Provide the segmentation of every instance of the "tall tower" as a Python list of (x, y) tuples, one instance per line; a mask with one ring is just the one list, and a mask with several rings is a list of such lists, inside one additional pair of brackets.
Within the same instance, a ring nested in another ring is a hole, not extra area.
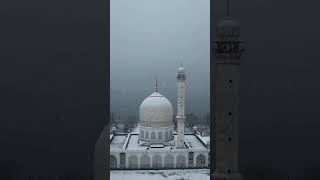
[(185, 114), (185, 85), (186, 75), (185, 70), (181, 65), (178, 69), (177, 79), (178, 83), (177, 106), (177, 113), (176, 117), (177, 123), (177, 142), (176, 147), (179, 149), (185, 148), (184, 141), (184, 132)]
[(215, 148), (214, 157), (214, 171), (213, 176), (215, 180), (239, 180), (243, 178), (239, 172), (238, 159), (238, 139), (239, 133), (238, 135), (239, 115), (240, 117), (239, 108), (239, 91), (240, 69), (240, 58), (243, 50), (240, 47), (241, 41), (239, 41), (240, 31), (238, 24), (233, 19), (230, 15), (229, 4), (229, 0), (227, 0), (227, 12), (225, 17), (218, 25), (216, 30), (214, 47), (213, 51), (214, 55), (214, 107), (214, 117), (215, 137), (214, 144)]

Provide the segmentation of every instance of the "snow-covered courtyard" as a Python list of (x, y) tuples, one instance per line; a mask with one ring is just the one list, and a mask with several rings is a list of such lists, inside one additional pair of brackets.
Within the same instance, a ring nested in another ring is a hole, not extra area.
[(208, 169), (186, 169), (182, 170), (176, 169), (172, 169), (174, 170), (131, 170), (133, 171), (125, 170), (127, 171), (119, 170), (114, 170), (110, 171), (110, 180), (209, 180), (210, 178), (210, 170)]

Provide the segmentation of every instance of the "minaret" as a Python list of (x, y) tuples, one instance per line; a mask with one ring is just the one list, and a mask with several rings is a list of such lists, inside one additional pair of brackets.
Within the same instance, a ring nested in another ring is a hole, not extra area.
[(158, 84), (157, 79), (156, 77), (155, 84), (155, 88), (154, 92), (158, 92)]
[(186, 74), (184, 69), (181, 64), (181, 66), (178, 69), (177, 79), (178, 83), (177, 104), (177, 113), (176, 117), (177, 123), (177, 139), (176, 148), (179, 149), (185, 148), (184, 141), (184, 132), (185, 114), (185, 86)]
[(238, 136), (239, 137), (238, 129), (240, 112), (239, 111), (239, 102), (240, 58), (243, 51), (240, 47), (241, 41), (239, 41), (240, 31), (238, 24), (230, 17), (229, 0), (227, 0), (227, 12), (225, 17), (217, 27), (216, 31), (214, 49), (213, 47), (214, 59), (214, 77), (213, 81), (214, 95), (213, 99), (214, 105), (214, 125), (215, 138), (213, 142), (212, 141), (215, 151), (213, 154), (213, 162), (214, 168), (213, 179), (218, 180), (239, 180), (243, 178), (239, 172), (238, 158), (239, 144)]

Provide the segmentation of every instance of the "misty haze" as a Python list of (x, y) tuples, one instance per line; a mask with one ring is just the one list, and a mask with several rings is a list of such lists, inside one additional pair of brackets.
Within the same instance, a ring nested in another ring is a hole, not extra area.
[(210, 34), (210, 13), (209, 1), (178, 0), (174, 1), (168, 0), (143, 0), (135, 1), (111, 0), (110, 35), (110, 77), (110, 112), (118, 119), (128, 119), (129, 116), (138, 118), (139, 107), (142, 101), (153, 92), (155, 79), (158, 78), (159, 91), (171, 101), (175, 110), (176, 108), (177, 83), (176, 78), (177, 68), (182, 64), (186, 70), (188, 78), (186, 81), (186, 113), (192, 113), (200, 119), (204, 119), (210, 111)]

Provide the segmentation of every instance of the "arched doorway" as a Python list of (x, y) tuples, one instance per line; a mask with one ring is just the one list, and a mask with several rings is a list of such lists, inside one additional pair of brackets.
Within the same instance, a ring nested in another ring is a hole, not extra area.
[(202, 154), (201, 154), (197, 156), (196, 161), (196, 166), (202, 168), (206, 166), (205, 156)]
[(117, 158), (115, 156), (111, 155), (110, 156), (110, 168), (112, 169), (116, 169), (117, 167)]
[(151, 132), (151, 139), (156, 139), (156, 135), (155, 132)]
[(174, 168), (174, 157), (171, 155), (169, 154), (165, 156), (164, 161), (164, 167), (167, 168)]
[(131, 155), (128, 160), (128, 168), (131, 169), (138, 169), (138, 160), (137, 156), (133, 155)]
[(186, 158), (182, 155), (178, 155), (176, 161), (176, 167), (179, 168), (185, 168), (186, 166)]
[(146, 169), (150, 168), (150, 157), (146, 155), (142, 155), (140, 159), (140, 168)]
[(158, 169), (162, 168), (162, 159), (160, 155), (155, 155), (152, 159), (152, 168)]

